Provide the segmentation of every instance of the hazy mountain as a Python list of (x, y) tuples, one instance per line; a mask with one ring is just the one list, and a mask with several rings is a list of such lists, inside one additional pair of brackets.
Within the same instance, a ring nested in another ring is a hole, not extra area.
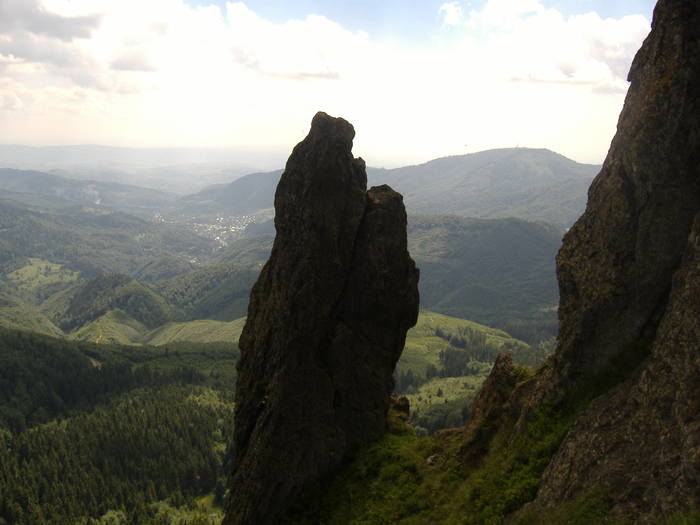
[(200, 148), (131, 148), (88, 145), (37, 147), (18, 145), (0, 145), (0, 167), (49, 171), (74, 178), (116, 182), (158, 189), (166, 188), (170, 191), (182, 194), (192, 193), (212, 184), (227, 182), (251, 172), (273, 168), (283, 163), (285, 156), (274, 152)]
[[(514, 217), (536, 222), (552, 223), (561, 229), (569, 227), (584, 210), (588, 186), (600, 167), (595, 165), (581, 164), (548, 150), (515, 148), (491, 150), (467, 155), (440, 158), (424, 164), (387, 170), (368, 168), (368, 185), (388, 184), (403, 195), (408, 213), (439, 213), (481, 218), (499, 218)], [(175, 208), (180, 214), (211, 215), (215, 211), (230, 215), (250, 214), (273, 207), (275, 189), (281, 173), (279, 169), (273, 172), (251, 174), (228, 184), (211, 187), (196, 194), (185, 197), (176, 203)]]
[(37, 171), (0, 168), (0, 190), (4, 191), (6, 197), (28, 204), (43, 207), (51, 206), (88, 205), (120, 211), (149, 218), (175, 200), (178, 197), (174, 194), (141, 187), (110, 182), (77, 180)]
[(96, 209), (92, 207), (76, 207), (57, 211), (35, 210), (14, 201), (0, 199), (0, 265), (23, 266), (26, 258), (39, 258), (48, 262), (64, 265), (69, 269), (88, 275), (94, 275), (101, 272), (113, 272), (132, 275), (149, 263), (167, 256), (174, 256), (191, 260), (208, 256), (214, 247), (214, 242), (197, 235), (178, 225), (152, 223), (124, 213)]
[(213, 216), (218, 215), (231, 215), (235, 216), (248, 215), (272, 208), (274, 203), (274, 195), (282, 170), (278, 170), (270, 172), (250, 174), (240, 178), (228, 184), (215, 185), (207, 188), (198, 193), (183, 197), (173, 205), (172, 214), (181, 215)]
[(601, 166), (578, 163), (546, 149), (515, 148), (490, 150), (472, 154), (440, 158), (420, 165), (387, 170), (381, 169), (368, 169), (369, 184), (388, 184), (403, 195), (408, 211), (415, 213), (439, 213), (481, 218), (499, 218), (512, 217), (554, 224), (561, 228), (568, 228), (584, 211), (588, 187)]

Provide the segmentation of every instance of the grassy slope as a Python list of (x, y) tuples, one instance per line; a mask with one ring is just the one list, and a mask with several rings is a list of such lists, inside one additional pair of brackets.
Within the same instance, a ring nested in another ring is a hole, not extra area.
[(122, 344), (138, 344), (142, 342), (146, 329), (144, 325), (131, 317), (119, 308), (108, 312), (100, 317), (76, 330), (69, 335), (69, 339), (99, 343)]
[(146, 335), (146, 340), (149, 344), (157, 346), (177, 342), (200, 342), (204, 343), (215, 342), (237, 342), (245, 322), (245, 318), (241, 318), (230, 322), (217, 321), (211, 320), (199, 320), (181, 323), (169, 323), (153, 331)]
[(412, 415), (419, 415), (424, 411), (437, 404), (464, 399), (472, 400), (488, 373), (490, 368), (486, 363), (481, 373), (469, 376), (450, 377), (442, 378), (434, 378), (420, 386), (414, 394), (409, 394), (406, 396), (409, 400)]
[[(397, 372), (400, 373), (412, 369), (414, 373), (424, 377), (428, 366), (432, 364), (439, 367), (440, 362), (439, 354), (451, 346), (444, 336), (457, 335), (461, 329), (471, 330), (483, 334), (488, 345), (499, 348), (509, 345), (508, 350), (517, 355), (517, 349), (526, 349), (527, 345), (503, 331), (471, 321), (423, 310), (419, 315), (417, 325), (408, 331), (405, 346), (400, 360), (397, 366)], [(435, 334), (437, 330), (443, 331), (443, 338)]]
[(155, 346), (160, 346), (175, 343), (210, 343), (223, 342), (233, 343), (237, 342), (245, 322), (245, 318), (238, 319), (230, 322), (207, 320), (200, 320), (168, 323), (150, 331), (142, 324), (121, 310), (117, 309), (109, 312), (68, 335), (70, 339), (99, 343), (106, 343), (132, 345), (145, 344)]
[(9, 284), (19, 294), (28, 300), (40, 302), (44, 298), (50, 296), (64, 288), (68, 287), (78, 279), (79, 273), (65, 268), (61, 265), (37, 258), (28, 258), (27, 264), (7, 274), (6, 278)]
[[(472, 446), (485, 450), (480, 457), (468, 457), (461, 449), (465, 436), (459, 431), (445, 434), (437, 438), (418, 438), (410, 428), (390, 424), (391, 432), (376, 442), (365, 446), (347, 466), (327, 484), (323, 494), (310, 494), (289, 515), (286, 523), (364, 524), (369, 523), (396, 523), (418, 525), (448, 524), (491, 525), (506, 523), (513, 525), (563, 524), (572, 525), (632, 525), (609, 516), (610, 500), (599, 487), (591, 486), (551, 509), (535, 514), (525, 505), (536, 496), (543, 472), (580, 413), (596, 398), (624, 380), (639, 362), (639, 354), (632, 352), (610, 363), (607, 368), (579, 383), (563, 394), (559, 401), (541, 404), (529, 413), (526, 420), (516, 425), (517, 415), (505, 410), (502, 418), (491, 423), (497, 425), (494, 436), (489, 440), (489, 432), (474, 434)], [(698, 513), (660, 519), (659, 525), (698, 524)], [(538, 378), (521, 369), (521, 393)]]
[[(441, 438), (419, 437), (409, 428), (392, 433), (360, 450), (355, 459), (330, 482), (328, 490), (322, 495), (314, 495), (293, 511), (285, 523), (308, 524), (314, 523), (341, 524), (394, 523), (417, 525), (432, 525), (438, 523), (479, 525), (500, 525), (506, 516), (534, 497), (542, 471), (572, 422), (572, 417), (562, 417), (559, 412), (547, 411), (539, 415), (510, 443), (507, 432), (501, 432), (494, 440), (490, 449), (479, 465), (472, 468), (462, 464), (459, 459), (460, 433)], [(587, 499), (586, 504), (575, 505), (556, 521), (540, 516), (534, 522), (525, 517), (514, 523), (558, 523), (579, 524), (605, 523), (605, 502)]]
[(470, 329), (484, 334), (489, 344), (500, 347), (508, 343), (513, 343), (521, 345), (526, 344), (515, 339), (503, 331), (496, 329), (471, 321), (432, 312), (421, 310), (416, 326), (408, 331), (406, 342), (397, 370), (401, 371), (410, 368), (415, 372), (424, 375), (428, 364), (439, 365), (439, 353), (450, 345), (444, 338), (436, 336), (436, 329), (440, 329), (447, 334), (457, 334), (460, 328)]
[(0, 292), (0, 327), (21, 330), (33, 331), (39, 333), (59, 337), (63, 337), (63, 332), (50, 320), (33, 306), (25, 303), (21, 300), (4, 293)]

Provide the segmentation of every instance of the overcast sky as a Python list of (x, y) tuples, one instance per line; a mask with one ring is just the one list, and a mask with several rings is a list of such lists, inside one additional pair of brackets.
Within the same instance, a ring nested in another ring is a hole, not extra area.
[(653, 0), (483, 0), (479, 1), (383, 0), (252, 0), (245, 2), (202, 0), (0, 0), (0, 143), (43, 145), (92, 143), (129, 146), (226, 147), (288, 152), (306, 134), (312, 115), (319, 110), (348, 119), (356, 128), (355, 153), (374, 166), (395, 166), (498, 147), (546, 147), (583, 162), (601, 162), (609, 146), (627, 88), (626, 75), (633, 57), (650, 28)]

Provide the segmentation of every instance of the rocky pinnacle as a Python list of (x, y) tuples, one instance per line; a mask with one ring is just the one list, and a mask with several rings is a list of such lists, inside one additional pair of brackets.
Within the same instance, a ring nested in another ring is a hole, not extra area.
[(275, 194), (275, 225), (277, 233), (270, 258), (251, 293), (247, 322), (240, 339), (241, 358), (238, 364), (231, 496), (224, 524), (270, 524), (304, 490), (313, 489), (338, 467), (358, 446), (382, 435), (386, 429), (386, 415), (393, 386), (392, 374), (404, 344), (407, 330), (416, 323), (418, 310), (418, 272), (406, 248), (406, 215), (401, 195), (384, 185), (366, 190), (365, 162), (352, 156), (353, 127), (347, 121), (318, 112), (305, 139), (294, 148)]

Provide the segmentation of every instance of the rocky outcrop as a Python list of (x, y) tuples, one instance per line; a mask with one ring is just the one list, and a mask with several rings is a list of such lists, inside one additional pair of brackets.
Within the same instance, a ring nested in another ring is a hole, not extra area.
[[(660, 0), (655, 10), (652, 30), (635, 58), (629, 75), (630, 89), (604, 167), (591, 186), (585, 213), (566, 235), (557, 259), (560, 294), (560, 334), (556, 353), (531, 380), (495, 397), (481, 412), (498, 415), (501, 430), (515, 429), (514, 436), (525, 428), (538, 407), (573, 407), (581, 411), (546, 468), (535, 499), (526, 510), (536, 516), (553, 515), (565, 502), (574, 502), (593, 492), (602, 494), (611, 515), (640, 523), (652, 523), (675, 513), (687, 513), (700, 507), (700, 127), (700, 4), (695, 0)], [(465, 430), (467, 436), (486, 431), (476, 422)], [(496, 406), (507, 406), (510, 414), (497, 413)], [(503, 376), (503, 370), (495, 369), (492, 375)]]
[(633, 517), (637, 523), (657, 522), (659, 517), (700, 508), (700, 322), (700, 213), (688, 241), (683, 261), (674, 277), (669, 300), (651, 349), (651, 355), (630, 379), (593, 401), (571, 430), (544, 475), (536, 504), (547, 509), (596, 487), (609, 495), (612, 504), (611, 513), (617, 517)]
[(656, 7), (652, 31), (635, 58), (628, 77), (631, 83), (615, 136), (601, 172), (591, 185), (586, 211), (566, 236), (557, 260), (560, 295), (560, 342), (555, 364), (556, 384), (563, 385), (599, 370), (624, 349), (636, 346), (640, 352), (648, 351), (668, 302), (672, 277), (679, 267), (694, 218), (700, 207), (700, 40), (700, 7), (695, 0), (661, 0)]
[(393, 383), (392, 374), (403, 347), (407, 330), (416, 323), (418, 308), (418, 272), (406, 249), (406, 216), (401, 196), (386, 185), (366, 190), (365, 162), (351, 156), (354, 128), (345, 120), (318, 113), (314, 118), (308, 136), (294, 148), (278, 186), (275, 199), (277, 233), (272, 253), (252, 291), (246, 325), (240, 339), (241, 358), (238, 365), (231, 498), (224, 524), (269, 524), (303, 489), (312, 488), (334, 470), (356, 447), (383, 434)]
[(485, 381), (472, 404), (470, 418), (463, 430), (463, 436), (459, 454), (461, 462), (468, 466), (476, 464), (487, 452), (490, 442), (507, 413), (508, 401), (515, 387), (523, 378), (522, 371), (514, 366), (511, 355), (507, 353), (501, 353), (497, 357), (490, 374)]

